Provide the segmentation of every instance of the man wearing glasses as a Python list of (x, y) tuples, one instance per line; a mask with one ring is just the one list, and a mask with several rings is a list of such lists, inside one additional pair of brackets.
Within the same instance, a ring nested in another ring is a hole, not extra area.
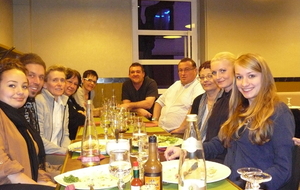
[(131, 111), (135, 111), (139, 115), (149, 118), (151, 118), (153, 110), (155, 100), (156, 100), (158, 96), (158, 92), (157, 83), (152, 79), (147, 76), (145, 76), (145, 72), (143, 66), (139, 63), (132, 63), (130, 67), (129, 68), (129, 80), (125, 81), (122, 86), (122, 104), (119, 106), (130, 110)]
[(186, 115), (190, 108), (195, 97), (205, 92), (204, 91), (200, 84), (197, 80), (197, 70), (196, 63), (192, 59), (188, 58), (183, 58), (178, 65), (178, 73), (180, 80), (176, 82), (172, 85), (159, 97), (155, 103), (152, 119), (153, 122), (158, 122), (159, 127), (160, 126), (169, 132), (173, 133), (177, 133), (175, 129), (179, 128), (182, 123), (185, 119)]
[(87, 100), (93, 100), (95, 96), (95, 94), (94, 89), (97, 83), (98, 77), (98, 75), (96, 71), (92, 70), (86, 70), (83, 74), (82, 86), (78, 88), (77, 92), (74, 95), (75, 101), (82, 107), (86, 109), (86, 104)]

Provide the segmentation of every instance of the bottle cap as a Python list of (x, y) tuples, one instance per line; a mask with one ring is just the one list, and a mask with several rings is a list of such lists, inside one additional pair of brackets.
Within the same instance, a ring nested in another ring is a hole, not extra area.
[(149, 143), (156, 143), (157, 141), (157, 137), (155, 136), (149, 136)]
[(197, 121), (197, 114), (189, 114), (188, 113), (187, 118), (186, 120), (189, 121)]
[(138, 162), (136, 161), (134, 161), (133, 164), (133, 166), (138, 166)]

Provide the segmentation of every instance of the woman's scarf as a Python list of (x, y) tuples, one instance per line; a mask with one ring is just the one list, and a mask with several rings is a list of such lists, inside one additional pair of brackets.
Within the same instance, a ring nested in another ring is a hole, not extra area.
[[(21, 110), (16, 109), (5, 103), (1, 101), (0, 102), (0, 107), (7, 116), (15, 125), (18, 130), (23, 137), (26, 142), (28, 150), (28, 152), (31, 168), (32, 179), (36, 181), (37, 181), (38, 177), (38, 171), (39, 167), (43, 169), (45, 168), (45, 152), (42, 140), (40, 136), (30, 125), (26, 120), (24, 116), (24, 115), (21, 114)], [(39, 153), (37, 154), (36, 148), (35, 148), (33, 140), (37, 143), (39, 149)]]
[[(218, 93), (215, 99), (213, 104), (209, 110), (208, 106), (206, 106), (207, 104), (207, 93), (204, 93), (201, 98), (199, 105), (198, 112), (198, 128), (200, 132), (201, 138), (202, 140), (206, 135), (206, 133), (208, 125), (207, 122), (209, 117), (210, 117), (214, 104), (222, 95), (224, 90), (222, 88)], [(206, 110), (206, 108), (208, 112), (207, 116), (204, 121), (202, 121), (204, 114)]]

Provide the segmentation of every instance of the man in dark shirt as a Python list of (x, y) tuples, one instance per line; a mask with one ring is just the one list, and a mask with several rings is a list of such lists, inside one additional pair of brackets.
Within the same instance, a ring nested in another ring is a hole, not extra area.
[(125, 81), (122, 86), (122, 104), (119, 106), (130, 110), (133, 111), (137, 112), (138, 115), (144, 116), (148, 118), (151, 118), (153, 110), (154, 103), (158, 96), (158, 92), (157, 83), (152, 79), (147, 76), (145, 78), (145, 72), (143, 66), (139, 63), (133, 63), (129, 68), (129, 80)]
[(27, 77), (29, 84), (28, 88), (29, 92), (29, 95), (25, 104), (23, 107), (24, 114), (25, 118), (37, 132), (40, 132), (37, 114), (36, 113), (36, 109), (35, 96), (41, 91), (42, 87), (43, 87), (45, 74), (46, 66), (44, 62), (41, 58), (41, 57), (36, 54), (32, 53), (28, 53), (23, 55), (20, 57), (20, 62), (24, 65), (27, 70)]

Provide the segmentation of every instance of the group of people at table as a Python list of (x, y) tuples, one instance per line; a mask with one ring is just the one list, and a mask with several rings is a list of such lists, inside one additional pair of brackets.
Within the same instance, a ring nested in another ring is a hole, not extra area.
[[(264, 184), (262, 188), (272, 190), (279, 189), (287, 183), (291, 176), (293, 147), (300, 144), (300, 140), (294, 138), (295, 124), (293, 116), (287, 105), (280, 101), (276, 93), (276, 86), (271, 72), (266, 62), (260, 55), (248, 53), (237, 57), (229, 52), (220, 52), (209, 61), (202, 63), (198, 70), (196, 64), (191, 58), (183, 58), (178, 64), (178, 73), (180, 80), (171, 85), (163, 94), (159, 96), (156, 82), (146, 75), (142, 65), (138, 63), (131, 64), (129, 68), (129, 79), (122, 84), (122, 103), (118, 106), (134, 111), (139, 115), (146, 117), (170, 133), (184, 133), (186, 127), (185, 118), (188, 113), (198, 114), (198, 126), (203, 143), (206, 159), (221, 162), (228, 166), (232, 172), (229, 179), (243, 188), (244, 182), (235, 171), (239, 168), (246, 167), (254, 167), (259, 168), (271, 175), (273, 180)], [(82, 78), (78, 71), (58, 65), (54, 65), (47, 68), (43, 60), (37, 54), (29, 53), (17, 59), (1, 59), (0, 70), (0, 138), (0, 184), (17, 183), (41, 184), (55, 187), (53, 176), (59, 173), (59, 169), (50, 165), (61, 164), (71, 139), (75, 139), (78, 126), (83, 125), (85, 118), (85, 102), (95, 96), (94, 89), (99, 75), (93, 70), (84, 71)], [(180, 148), (170, 146), (164, 153), (167, 160), (179, 158)]]

